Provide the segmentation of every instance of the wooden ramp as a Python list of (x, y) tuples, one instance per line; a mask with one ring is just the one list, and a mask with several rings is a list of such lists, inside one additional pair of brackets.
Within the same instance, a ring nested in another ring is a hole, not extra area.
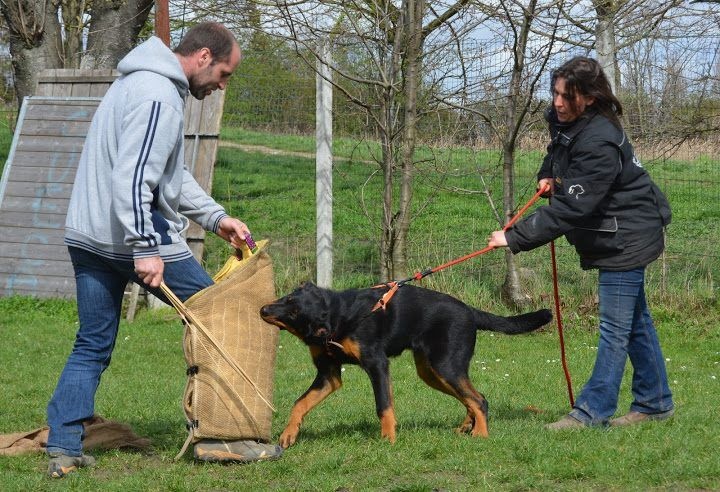
[(75, 297), (73, 270), (63, 241), (65, 217), (79, 157), (92, 118), (99, 103), (100, 98), (52, 98), (32, 97), (25, 100), (21, 109), (15, 134), (0, 185), (0, 295), (32, 295), (40, 297)]
[[(26, 99), (21, 109), (10, 153), (0, 183), (0, 296), (18, 295), (75, 298), (74, 275), (63, 240), (65, 216), (80, 154), (92, 117), (104, 93), (117, 76), (116, 70), (46, 70), (38, 81), (37, 95)], [(201, 186), (210, 193), (225, 93), (216, 91), (202, 102), (189, 97), (186, 103), (185, 120), (185, 163)], [(187, 235), (189, 245), (198, 260), (202, 259), (204, 230), (193, 224)]]

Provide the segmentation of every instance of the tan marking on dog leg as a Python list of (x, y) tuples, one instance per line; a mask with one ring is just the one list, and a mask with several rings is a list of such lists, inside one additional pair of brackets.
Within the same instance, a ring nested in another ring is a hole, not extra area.
[(390, 443), (395, 443), (396, 439), (396, 419), (394, 409), (392, 405), (388, 408), (379, 415), (381, 424), (381, 437), (389, 440)]
[(463, 434), (470, 433), (474, 425), (474, 413), (467, 409), (466, 417), (456, 430), (456, 433)]
[(463, 402), (468, 409), (474, 416), (474, 424), (470, 433), (474, 437), (489, 437), (487, 420), (487, 416), (482, 407), (482, 402), (486, 402), (484, 396), (479, 393), (468, 379), (465, 379), (460, 382), (460, 390), (463, 395)]
[(357, 361), (361, 361), (361, 350), (359, 345), (357, 341), (352, 340), (348, 338), (344, 338), (339, 343), (343, 348), (343, 352), (348, 356), (352, 358)]
[(288, 422), (279, 439), (280, 445), (286, 449), (295, 443), (304, 417), (316, 406), (332, 393), (342, 386), (342, 380), (338, 377), (332, 377), (325, 382), (322, 388), (318, 389), (310, 389), (299, 398), (292, 408)]
[(414, 354), (417, 374), (426, 384), (432, 388), (459, 399), (459, 397), (452, 387), (439, 377), (429, 364), (426, 358), (418, 354)]
[(481, 404), (485, 399), (473, 386), (471, 382), (467, 379), (460, 381), (458, 388), (454, 388), (431, 367), (425, 357), (415, 354), (416, 369), (419, 376), (431, 387), (456, 398), (467, 408), (467, 414), (464, 420), (456, 430), (459, 433), (469, 433), (474, 437), (480, 436), (484, 437), (488, 437), (487, 417), (482, 410)]

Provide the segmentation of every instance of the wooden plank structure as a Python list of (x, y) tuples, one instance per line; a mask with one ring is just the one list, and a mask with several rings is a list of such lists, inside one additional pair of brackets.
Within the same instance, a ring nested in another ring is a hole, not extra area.
[(63, 241), (65, 217), (79, 157), (90, 122), (99, 102), (99, 98), (32, 98), (24, 100), (18, 120), (18, 124), (0, 185), (0, 294), (5, 296), (15, 294), (43, 297), (75, 297), (73, 270)]
[[(9, 156), (0, 183), (0, 297), (16, 294), (33, 296), (71, 298), (75, 296), (74, 275), (63, 240), (65, 216), (80, 154), (92, 117), (104, 93), (118, 75), (114, 70), (86, 70), (60, 69), (45, 71), (39, 79), (37, 95), (26, 99), (21, 109)], [(224, 92), (216, 91), (201, 102), (189, 96), (186, 103), (185, 120), (185, 162), (200, 185), (210, 193), (224, 99)], [(204, 231), (194, 224), (186, 236), (194, 254), (200, 260), (202, 256)]]

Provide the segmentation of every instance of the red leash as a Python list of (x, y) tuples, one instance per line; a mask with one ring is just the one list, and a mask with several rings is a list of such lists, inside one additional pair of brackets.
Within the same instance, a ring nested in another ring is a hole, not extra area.
[[(412, 276), (400, 281), (394, 281), (376, 286), (377, 287), (389, 286), (390, 288), (375, 305), (372, 310), (385, 309), (387, 304), (399, 287), (413, 280), (420, 280), (429, 275), (472, 258), (486, 253), (495, 249), (495, 247), (488, 246), (482, 249), (461, 257), (455, 259), (439, 266), (419, 272)], [(537, 192), (518, 212), (504, 227), (503, 232), (508, 229), (547, 191), (548, 187), (544, 187)]]
[(562, 365), (565, 376), (570, 404), (572, 408), (574, 405), (574, 399), (570, 373), (567, 365), (565, 347), (564, 343), (563, 328), (561, 312), (559, 292), (556, 258), (554, 240), (550, 244), (553, 281), (554, 298), (555, 304), (556, 321), (558, 329)]
[[(387, 304), (400, 287), (406, 283), (415, 280), (420, 280), (429, 275), (472, 258), (486, 253), (495, 249), (495, 247), (488, 246), (482, 249), (450, 261), (436, 267), (425, 270), (405, 279), (375, 286), (376, 287), (390, 287), (372, 309), (373, 312), (379, 309), (385, 309)], [(550, 243), (556, 319), (558, 329), (561, 353), (561, 360), (566, 379), (570, 403), (573, 407), (574, 401), (571, 379), (566, 360), (560, 304), (554, 241)], [(538, 191), (501, 230), (507, 231), (540, 197), (548, 191), (549, 186), (545, 186)]]

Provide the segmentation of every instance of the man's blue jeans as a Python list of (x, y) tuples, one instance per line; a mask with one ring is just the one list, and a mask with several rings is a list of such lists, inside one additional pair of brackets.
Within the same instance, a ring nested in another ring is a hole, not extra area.
[(632, 387), (633, 401), (629, 410), (650, 414), (664, 412), (673, 408), (672, 394), (669, 388), (664, 358), (647, 304), (644, 289), (645, 267), (626, 271), (599, 270), (599, 298), (600, 334), (595, 365), (591, 376), (578, 397), (570, 414), (587, 425), (606, 425), (617, 409), (620, 387), (628, 355), (633, 367)]
[[(133, 281), (143, 286), (143, 282), (135, 275), (133, 262), (109, 259), (78, 248), (68, 247), (75, 273), (79, 326), (74, 346), (65, 366), (48, 407), (48, 424), (50, 428), (47, 446), (47, 452), (59, 452), (72, 456), (82, 455), (83, 422), (93, 417), (95, 394), (103, 371), (109, 366), (112, 353), (118, 333), (123, 295), (128, 281)], [(183, 301), (214, 282), (194, 258), (165, 263), (163, 278), (168, 287)], [(158, 298), (166, 300), (160, 291), (152, 291)]]

